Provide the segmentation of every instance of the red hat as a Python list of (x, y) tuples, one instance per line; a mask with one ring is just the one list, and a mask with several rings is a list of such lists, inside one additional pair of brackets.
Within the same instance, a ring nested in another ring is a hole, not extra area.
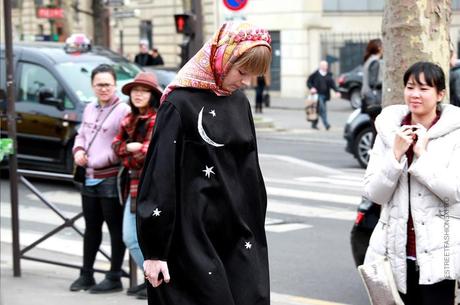
[(133, 87), (138, 85), (146, 87), (152, 90), (154, 94), (157, 94), (160, 98), (164, 90), (159, 86), (156, 76), (152, 73), (146, 72), (140, 72), (135, 78), (132, 82), (126, 84), (121, 88), (122, 93), (129, 96), (131, 91)]

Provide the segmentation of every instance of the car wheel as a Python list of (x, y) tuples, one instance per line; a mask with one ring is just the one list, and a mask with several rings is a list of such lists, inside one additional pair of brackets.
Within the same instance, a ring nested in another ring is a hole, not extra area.
[(361, 95), (361, 91), (359, 88), (355, 88), (351, 90), (350, 95), (350, 103), (353, 109), (355, 109), (360, 108), (362, 104)]
[(362, 168), (366, 168), (369, 160), (369, 152), (372, 146), (373, 139), (373, 135), (371, 127), (367, 127), (358, 134), (354, 142), (354, 154), (359, 163)]

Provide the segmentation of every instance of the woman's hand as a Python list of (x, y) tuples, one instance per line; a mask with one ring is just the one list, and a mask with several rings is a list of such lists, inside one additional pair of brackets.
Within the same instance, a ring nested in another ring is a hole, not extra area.
[(413, 126), (409, 125), (403, 125), (396, 134), (394, 142), (393, 152), (395, 157), (398, 162), (400, 161), (402, 156), (406, 153), (409, 148), (414, 141), (415, 140), (413, 136), (414, 135)]
[(416, 139), (417, 139), (413, 149), (414, 149), (414, 154), (418, 157), (419, 157), (424, 153), (426, 152), (426, 148), (428, 141), (427, 129), (423, 126), (419, 124), (415, 126), (416, 129), (414, 133), (416, 135)]
[(145, 278), (150, 282), (153, 287), (157, 287), (164, 282), (169, 284), (170, 278), (168, 266), (166, 261), (156, 260), (145, 260), (143, 265)]
[(74, 156), (74, 160), (77, 165), (85, 167), (87, 164), (88, 160), (86, 154), (86, 152), (84, 150), (80, 150), (76, 152)]
[(142, 148), (143, 144), (139, 142), (131, 142), (126, 145), (126, 148), (128, 152), (136, 152), (140, 150)]

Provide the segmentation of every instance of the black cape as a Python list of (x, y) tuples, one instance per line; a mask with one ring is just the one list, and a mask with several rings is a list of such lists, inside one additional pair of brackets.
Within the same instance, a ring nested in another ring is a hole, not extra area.
[[(237, 91), (230, 96), (218, 97), (212, 91), (186, 88), (173, 90), (158, 111), (155, 131), (147, 155), (138, 193), (138, 240), (145, 259), (158, 259), (167, 261), (171, 277), (170, 283), (153, 288), (148, 284), (149, 304), (206, 305), (270, 305), (270, 297), (267, 245), (264, 225), (267, 200), (265, 187), (259, 164), (254, 126), (249, 102), (243, 92)], [(200, 114), (203, 130), (200, 135)]]

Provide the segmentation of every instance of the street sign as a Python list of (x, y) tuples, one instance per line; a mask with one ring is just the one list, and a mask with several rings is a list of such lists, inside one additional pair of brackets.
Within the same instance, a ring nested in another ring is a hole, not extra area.
[(247, 4), (248, 0), (223, 0), (224, 4), (227, 8), (231, 10), (236, 11), (240, 10)]
[(123, 0), (105, 0), (104, 4), (111, 7), (119, 7), (123, 6), (125, 1)]
[(53, 8), (39, 7), (37, 10), (37, 18), (52, 19), (60, 19), (64, 18), (64, 9), (62, 8)]
[(120, 19), (125, 18), (131, 18), (139, 16), (139, 10), (132, 10), (128, 11), (113, 11), (112, 14), (113, 17), (116, 18)]

